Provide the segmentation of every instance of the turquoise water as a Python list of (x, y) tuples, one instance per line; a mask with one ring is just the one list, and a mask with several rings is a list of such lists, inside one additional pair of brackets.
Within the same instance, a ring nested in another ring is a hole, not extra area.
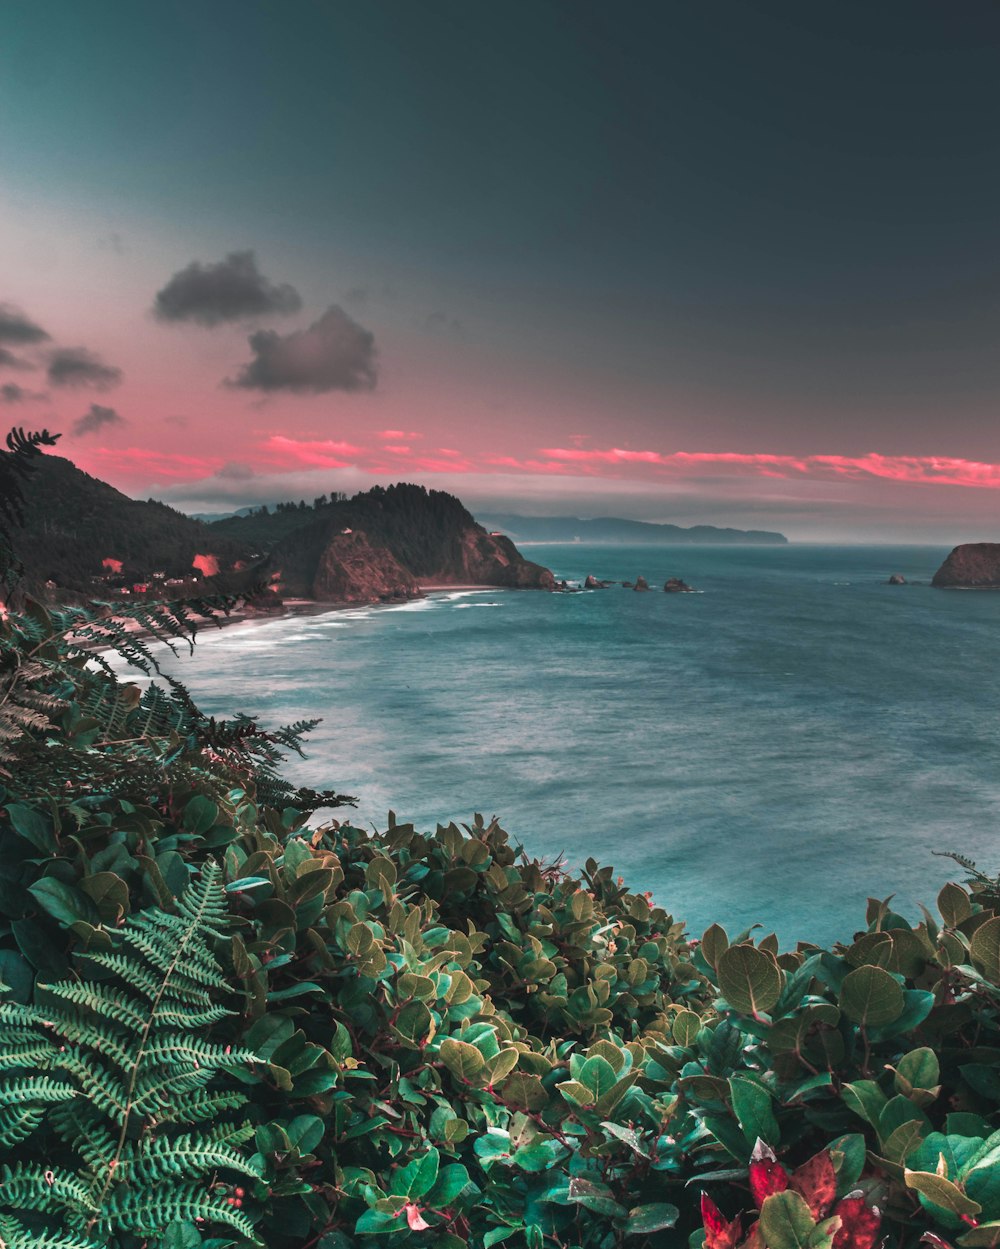
[[(897, 893), (897, 907), (910, 914), (962, 870), (930, 851), (958, 849), (995, 871), (1000, 867), (1000, 661), (1000, 593), (941, 592), (924, 585), (886, 586), (890, 572), (928, 583), (947, 549), (918, 547), (630, 548), (571, 546), (529, 548), (560, 577), (648, 578), (655, 590), (644, 595), (620, 588), (570, 595), (507, 591), (449, 592), (403, 606), (328, 612), (206, 633), (193, 657), (170, 665), (210, 713), (257, 712), (266, 724), (322, 715), (305, 759), (288, 767), (298, 781), (360, 795), (356, 820), (384, 826), (387, 809), (422, 826), (494, 813), (531, 854), (581, 863), (589, 855), (613, 864), (634, 889), (648, 890), (697, 934), (714, 919), (734, 930), (758, 921), (788, 942), (848, 937), (864, 924), (865, 898)], [(655, 586), (680, 575), (702, 593), (670, 596)]]

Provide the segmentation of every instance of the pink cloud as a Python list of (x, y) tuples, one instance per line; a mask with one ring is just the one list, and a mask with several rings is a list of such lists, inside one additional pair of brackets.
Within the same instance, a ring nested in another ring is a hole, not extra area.
[(405, 441), (418, 439), (422, 436), (416, 432), (391, 429), (387, 429), (378, 432), (377, 436), (381, 439), (393, 441)]
[(301, 440), (273, 434), (260, 445), (265, 455), (267, 467), (274, 467), (276, 462), (297, 467), (326, 468), (341, 468), (350, 466), (362, 452), (362, 448), (348, 442), (329, 440)]
[(402, 456), (406, 456), (411, 454), (412, 449), (409, 445), (391, 444), (386, 444), (382, 449), (383, 451)]
[(133, 476), (140, 473), (160, 478), (194, 479), (212, 474), (223, 462), (217, 458), (180, 455), (133, 447), (129, 448), (98, 448), (89, 450), (85, 456), (77, 456), (77, 462), (82, 466), (89, 466), (99, 473), (112, 472)]
[(649, 450), (558, 448), (541, 449), (542, 460), (516, 460), (508, 457), (492, 459), (493, 464), (522, 471), (561, 473), (571, 464), (576, 471), (594, 473), (605, 467), (618, 467), (630, 465), (650, 466), (672, 475), (691, 469), (741, 470), (752, 475), (782, 478), (802, 476), (827, 479), (845, 477), (857, 480), (876, 478), (914, 484), (939, 484), (979, 488), (1000, 488), (1000, 465), (948, 457), (887, 456), (875, 452), (855, 457), (832, 455), (791, 456), (766, 453), (719, 452), (679, 452), (663, 453)]

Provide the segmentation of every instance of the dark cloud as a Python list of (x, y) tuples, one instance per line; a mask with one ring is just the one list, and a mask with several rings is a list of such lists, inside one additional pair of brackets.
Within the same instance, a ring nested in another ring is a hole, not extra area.
[(97, 354), (82, 348), (59, 348), (50, 353), (47, 373), (50, 383), (55, 386), (72, 388), (89, 387), (99, 390), (107, 390), (116, 386), (122, 381), (122, 370), (104, 363)]
[(170, 322), (192, 321), (207, 327), (260, 315), (296, 312), (303, 306), (298, 292), (289, 284), (273, 285), (261, 274), (253, 251), (232, 252), (221, 262), (204, 265), (195, 261), (176, 273), (155, 296), (153, 311), (158, 320)]
[(242, 462), (232, 461), (228, 461), (217, 471), (216, 476), (220, 478), (232, 480), (248, 480), (255, 476), (254, 470), (248, 465)]
[(45, 400), (46, 394), (30, 391), (15, 383), (5, 383), (0, 388), (0, 401), (7, 403), (14, 403)]
[(315, 394), (334, 390), (357, 391), (374, 389), (377, 379), (377, 361), (374, 335), (351, 319), (339, 306), (333, 305), (309, 328), (283, 336), (274, 331), (261, 331), (250, 336), (248, 341), (255, 357), (228, 384), (240, 388)]
[(12, 304), (0, 303), (0, 343), (11, 343), (21, 345), (33, 344), (49, 340), (50, 335), (42, 329)]
[(11, 352), (0, 345), (0, 367), (20, 369), (31, 369), (36, 367), (29, 362)]
[(95, 433), (109, 426), (115, 426), (125, 424), (125, 419), (113, 408), (96, 404), (92, 404), (89, 410), (75, 422), (72, 428), (72, 433), (77, 436)]

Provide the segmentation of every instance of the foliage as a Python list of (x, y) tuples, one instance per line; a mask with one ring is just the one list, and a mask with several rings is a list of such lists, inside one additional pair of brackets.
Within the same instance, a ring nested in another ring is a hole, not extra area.
[[(257, 551), (156, 500), (136, 501), (74, 466), (68, 459), (52, 455), (38, 456), (29, 467), (21, 456), (16, 459), (31, 470), (31, 478), (18, 477), (22, 487), (30, 479), (16, 523), (24, 526), (17, 536), (16, 547), (27, 572), (28, 586), (36, 592), (50, 578), (62, 588), (91, 593), (91, 577), (109, 572), (101, 563), (106, 557), (123, 563), (123, 575), (131, 582), (147, 580), (157, 569), (170, 577), (190, 576), (195, 554), (214, 554), (223, 569), (231, 569), (237, 560), (252, 561)], [(14, 459), (0, 451), (0, 474), (11, 471)], [(4, 497), (4, 483), (0, 479), (0, 498)]]
[(177, 900), (175, 914), (157, 908), (134, 915), (117, 934), (95, 933), (81, 964), (94, 979), (66, 979), (38, 987), (34, 1005), (0, 1004), (4, 1041), (0, 1091), (0, 1143), (18, 1152), (15, 1162), (0, 1169), (0, 1206), (10, 1212), (4, 1239), (10, 1249), (68, 1232), (72, 1244), (104, 1245), (127, 1233), (156, 1233), (172, 1221), (208, 1220), (228, 1226), (245, 1239), (254, 1235), (238, 1200), (228, 1201), (218, 1176), (252, 1179), (258, 1172), (242, 1147), (254, 1129), (224, 1116), (247, 1104), (234, 1073), (256, 1057), (247, 1050), (206, 1040), (207, 1030), (233, 1014), (218, 1001), (233, 996), (211, 947), (225, 939), (228, 920), (219, 867), (210, 861)]

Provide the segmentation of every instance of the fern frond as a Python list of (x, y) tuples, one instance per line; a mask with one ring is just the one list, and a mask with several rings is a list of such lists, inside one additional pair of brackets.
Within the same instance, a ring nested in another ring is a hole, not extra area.
[(0, 1109), (0, 1149), (11, 1149), (25, 1140), (39, 1127), (46, 1117), (45, 1106), (32, 1105), (22, 1106), (15, 1105)]
[(50, 1104), (70, 1100), (77, 1095), (77, 1090), (68, 1084), (48, 1076), (30, 1076), (11, 1080), (0, 1083), (0, 1107), (5, 1106), (31, 1104)]
[(158, 1122), (162, 1124), (180, 1124), (191, 1125), (216, 1119), (219, 1114), (238, 1109), (244, 1106), (247, 1100), (246, 1095), (241, 1092), (233, 1090), (209, 1090), (202, 1088), (186, 1094), (183, 1103), (162, 1107), (157, 1116)]
[(200, 1220), (226, 1224), (254, 1243), (260, 1243), (255, 1236), (253, 1223), (243, 1212), (194, 1184), (164, 1186), (157, 1190), (122, 1190), (114, 1194), (107, 1204), (105, 1215), (98, 1227), (111, 1224), (141, 1233), (155, 1233), (174, 1221), (194, 1222)]
[(19, 1163), (13, 1169), (5, 1165), (0, 1171), (0, 1204), (10, 1208), (48, 1213), (67, 1209), (89, 1215), (94, 1211), (90, 1189), (87, 1183), (77, 1175), (60, 1169), (54, 1170), (37, 1163)]
[[(207, 1135), (184, 1134), (169, 1140), (163, 1136), (148, 1142), (140, 1142), (123, 1156), (116, 1171), (116, 1178), (132, 1184), (152, 1184), (171, 1179), (197, 1179), (217, 1169), (232, 1171), (249, 1178), (262, 1178), (262, 1167), (236, 1149)], [(240, 1145), (250, 1138), (241, 1134)]]
[(65, 981), (37, 986), (44, 994), (44, 1000), (52, 998), (92, 1013), (96, 1017), (110, 1020), (126, 1028), (134, 1029), (143, 1027), (148, 1019), (148, 1011), (116, 988), (105, 983), (82, 981)]
[(40, 1233), (33, 1229), (29, 1231), (15, 1217), (0, 1213), (0, 1243), (7, 1249), (105, 1249), (95, 1241), (61, 1234)]

